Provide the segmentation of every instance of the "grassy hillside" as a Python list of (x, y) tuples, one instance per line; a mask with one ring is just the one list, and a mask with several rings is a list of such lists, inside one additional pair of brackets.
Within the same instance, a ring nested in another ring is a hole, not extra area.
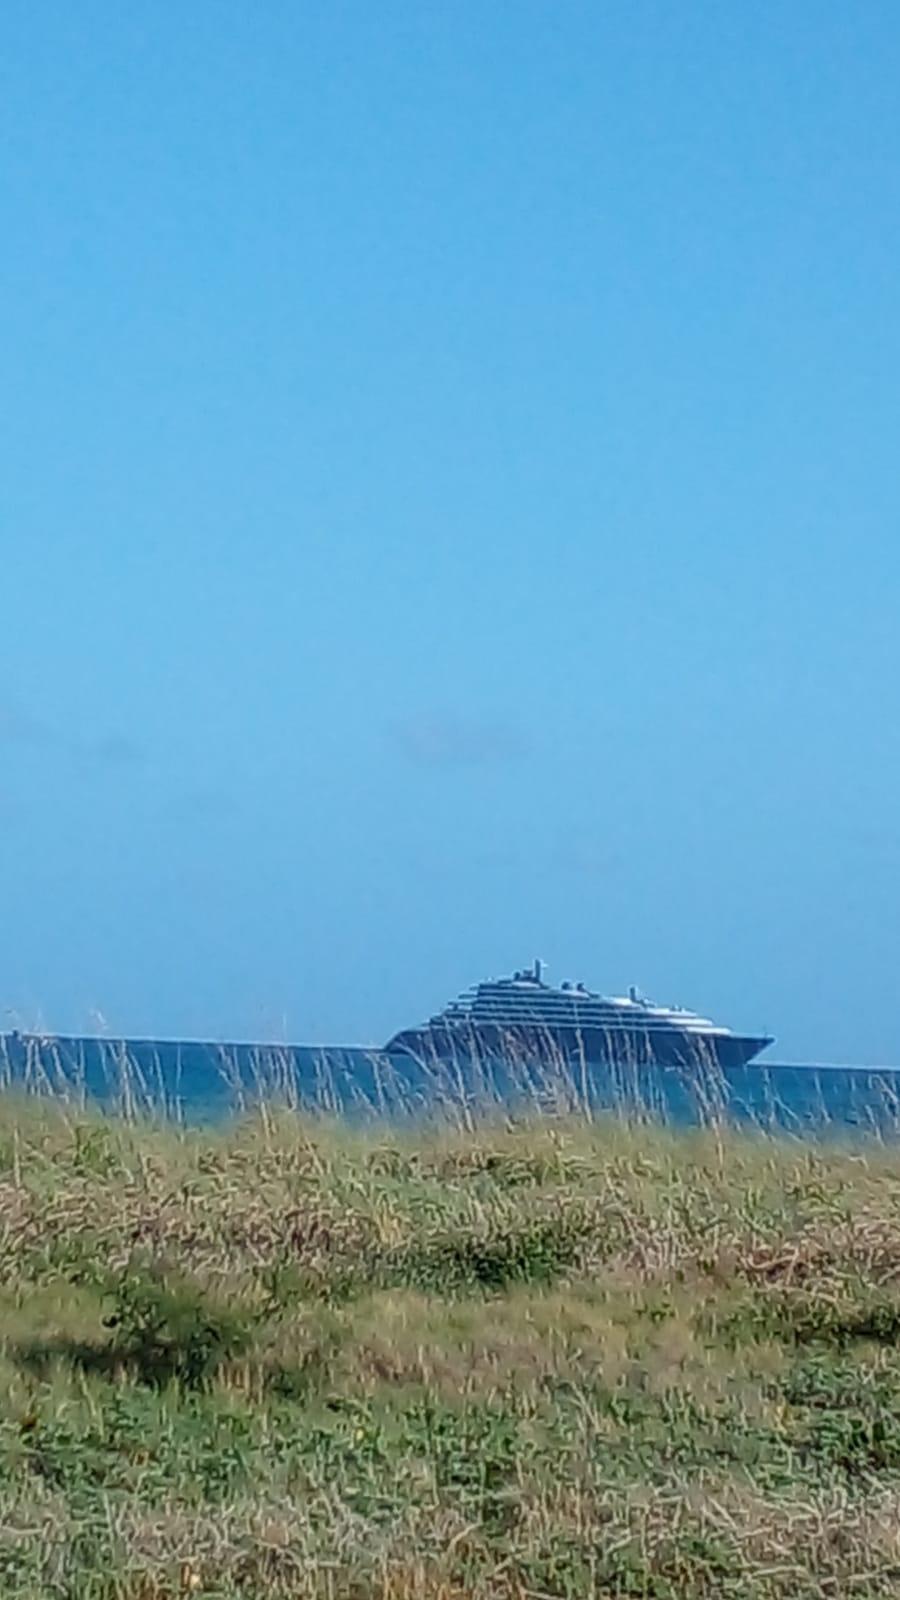
[(191, 1134), (79, 1119), (32, 1104), (5, 1108), (0, 1147), (0, 1593), (9, 1600), (175, 1600), (176, 1595), (427, 1600), (561, 1596), (900, 1596), (900, 1150), (857, 1154), (756, 1140), (549, 1122), (400, 1136), (265, 1119), (217, 1133)]

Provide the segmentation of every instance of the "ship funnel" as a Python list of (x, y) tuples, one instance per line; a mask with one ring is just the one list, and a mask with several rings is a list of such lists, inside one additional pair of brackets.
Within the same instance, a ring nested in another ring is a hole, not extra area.
[(541, 983), (543, 980), (544, 964), (539, 958), (534, 960), (533, 974), (536, 982)]

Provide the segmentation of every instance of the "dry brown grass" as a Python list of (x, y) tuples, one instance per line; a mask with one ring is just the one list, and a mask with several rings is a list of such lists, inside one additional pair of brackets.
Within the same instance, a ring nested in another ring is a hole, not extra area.
[(205, 1134), (105, 1122), (31, 1104), (11, 1110), (0, 1139), (0, 1593), (21, 1600), (56, 1594), (95, 1600), (161, 1600), (180, 1595), (408, 1600), (587, 1595), (789, 1597), (900, 1595), (900, 1153), (886, 1147), (841, 1151), (749, 1138), (552, 1121), (368, 1133), (276, 1116)]

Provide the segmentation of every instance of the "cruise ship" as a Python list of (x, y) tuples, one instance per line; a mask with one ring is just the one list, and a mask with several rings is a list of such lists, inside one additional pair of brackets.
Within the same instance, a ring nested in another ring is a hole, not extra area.
[(545, 982), (543, 964), (537, 960), (532, 967), (506, 978), (478, 983), (421, 1026), (401, 1030), (383, 1047), (390, 1056), (411, 1056), (423, 1064), (476, 1057), (482, 1059), (518, 1057), (552, 1062), (578, 1060), (600, 1064), (687, 1068), (699, 1066), (728, 1068), (746, 1065), (774, 1041), (770, 1037), (741, 1035), (687, 1009), (655, 1005), (632, 988), (626, 997), (605, 997), (578, 983), (564, 983), (557, 987)]

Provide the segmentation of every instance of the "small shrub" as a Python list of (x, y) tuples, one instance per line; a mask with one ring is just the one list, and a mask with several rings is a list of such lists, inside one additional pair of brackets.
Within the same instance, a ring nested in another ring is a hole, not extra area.
[(820, 1343), (842, 1348), (855, 1341), (866, 1341), (888, 1346), (900, 1344), (900, 1302), (888, 1295), (862, 1289), (858, 1299), (846, 1293), (835, 1298), (823, 1295), (785, 1296), (775, 1308), (779, 1335), (801, 1345)]
[(113, 1331), (112, 1354), (142, 1382), (159, 1385), (175, 1380), (189, 1388), (205, 1387), (223, 1364), (245, 1353), (251, 1342), (253, 1329), (250, 1320), (238, 1311), (215, 1303), (195, 1286), (151, 1269), (131, 1267), (116, 1277), (107, 1291), (114, 1305), (104, 1324)]
[(551, 1284), (576, 1262), (586, 1231), (580, 1219), (559, 1216), (530, 1219), (518, 1227), (514, 1224), (483, 1231), (474, 1230), (434, 1237), (406, 1250), (399, 1267), (399, 1276), (411, 1287), (440, 1292), (500, 1291), (517, 1284)]

